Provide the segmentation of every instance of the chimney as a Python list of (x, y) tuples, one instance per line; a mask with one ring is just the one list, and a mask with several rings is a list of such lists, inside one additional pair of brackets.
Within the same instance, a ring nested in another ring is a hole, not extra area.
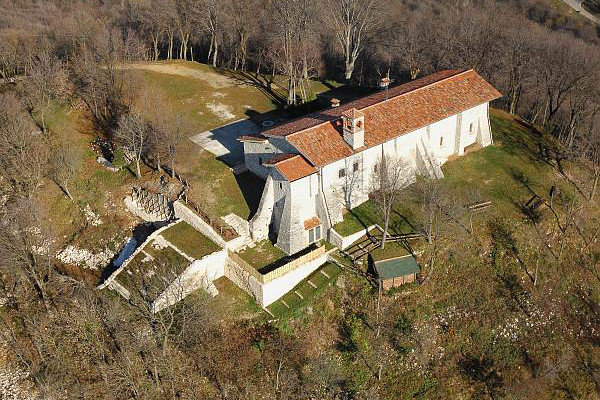
[(343, 136), (345, 141), (355, 150), (364, 146), (364, 132), (365, 116), (361, 112), (354, 108), (346, 111), (342, 114), (343, 126)]
[(331, 107), (339, 107), (340, 104), (340, 100), (336, 98), (332, 98), (330, 101), (331, 103)]

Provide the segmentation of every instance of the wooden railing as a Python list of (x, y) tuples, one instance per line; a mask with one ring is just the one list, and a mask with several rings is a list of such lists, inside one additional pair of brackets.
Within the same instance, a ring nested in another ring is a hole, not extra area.
[(259, 273), (256, 269), (247, 262), (241, 258), (238, 254), (228, 249), (228, 256), (245, 271), (254, 277), (261, 284), (265, 283), (263, 275)]
[(312, 261), (318, 258), (324, 254), (326, 250), (324, 245), (298, 258), (293, 260), (286, 264), (264, 275), (264, 283), (268, 282), (282, 276), (291, 271), (302, 265)]
[(264, 275), (263, 275), (246, 261), (241, 258), (238, 254), (228, 249), (228, 256), (244, 270), (251, 275), (261, 284), (265, 284), (290, 272), (299, 267), (320, 257), (325, 254), (326, 250), (325, 245), (318, 248)]

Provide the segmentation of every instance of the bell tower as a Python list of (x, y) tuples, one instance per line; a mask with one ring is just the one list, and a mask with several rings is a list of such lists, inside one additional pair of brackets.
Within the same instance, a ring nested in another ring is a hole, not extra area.
[(354, 108), (345, 111), (342, 115), (343, 125), (343, 136), (345, 141), (355, 150), (364, 146), (364, 129), (365, 117), (363, 113)]

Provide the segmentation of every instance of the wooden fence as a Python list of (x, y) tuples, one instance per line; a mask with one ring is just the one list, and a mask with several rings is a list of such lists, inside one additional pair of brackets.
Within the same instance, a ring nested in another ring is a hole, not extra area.
[(241, 258), (238, 254), (228, 249), (228, 256), (236, 263), (246, 272), (255, 278), (261, 284), (265, 283), (263, 275), (259, 273), (256, 269), (247, 262)]
[(324, 245), (298, 258), (293, 260), (286, 264), (264, 275), (264, 283), (268, 282), (282, 276), (291, 271), (297, 268), (302, 265), (312, 261), (318, 258), (324, 254), (326, 250)]
[(255, 278), (260, 284), (264, 284), (282, 276), (305, 264), (315, 260), (325, 254), (326, 250), (325, 245), (318, 248), (264, 275), (263, 275), (251, 265), (240, 257), (238, 254), (228, 249), (228, 256), (235, 262), (245, 271)]

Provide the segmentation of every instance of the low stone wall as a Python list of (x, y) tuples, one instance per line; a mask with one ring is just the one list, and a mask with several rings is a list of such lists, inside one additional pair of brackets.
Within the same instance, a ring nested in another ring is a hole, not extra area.
[(194, 291), (201, 288), (214, 296), (219, 293), (212, 282), (225, 275), (225, 264), (227, 257), (227, 251), (224, 249), (213, 253), (191, 263), (181, 275), (172, 283), (169, 286), (155, 301), (153, 305), (154, 312), (159, 311), (178, 302)]
[(113, 289), (111, 285), (114, 280), (119, 273), (126, 268), (129, 262), (136, 257), (136, 255), (144, 249), (146, 245), (155, 239), (159, 235), (164, 231), (168, 229), (180, 221), (175, 221), (163, 227), (158, 229), (150, 234), (142, 244), (130, 255), (128, 259), (123, 262), (120, 267), (111, 274), (103, 283), (98, 286), (98, 289), (102, 289), (106, 287)]
[[(258, 305), (263, 305), (263, 285), (256, 275), (251, 272), (252, 267), (248, 267), (247, 265), (238, 263), (241, 259), (238, 257), (228, 257), (225, 264), (225, 276), (234, 283), (234, 284), (254, 298)], [(254, 272), (258, 273), (255, 269)]]
[(257, 270), (236, 254), (230, 251), (228, 253), (228, 259), (225, 268), (225, 276), (253, 297), (260, 306), (266, 307), (281, 297), (327, 261), (327, 253), (325, 247), (323, 246), (265, 275), (260, 274)]
[(337, 247), (342, 250), (344, 250), (370, 231), (376, 228), (382, 231), (378, 224), (374, 224), (367, 228), (359, 231), (353, 234), (343, 237), (332, 228), (330, 229), (329, 234), (329, 241)]
[(179, 200), (173, 203), (175, 217), (183, 220), (209, 238), (220, 246), (225, 248), (227, 246), (227, 242), (206, 222), (191, 209), (186, 206)]

